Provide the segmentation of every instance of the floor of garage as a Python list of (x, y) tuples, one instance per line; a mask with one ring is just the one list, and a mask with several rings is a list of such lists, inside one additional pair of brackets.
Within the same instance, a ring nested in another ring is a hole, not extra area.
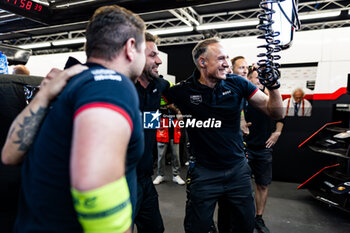
[[(264, 216), (265, 223), (273, 233), (341, 233), (350, 232), (350, 214), (334, 208), (330, 208), (326, 205), (312, 198), (307, 190), (296, 190), (299, 184), (273, 181), (270, 187), (269, 197), (265, 211)], [(162, 214), (166, 233), (179, 233), (184, 232), (183, 227), (183, 222), (185, 210), (185, 201), (186, 199), (185, 186), (180, 186), (172, 182), (171, 175), (170, 166), (166, 166), (168, 176), (166, 176), (167, 181), (156, 186), (159, 196), (160, 209)], [(183, 178), (185, 177), (186, 167), (181, 169), (181, 174)]]

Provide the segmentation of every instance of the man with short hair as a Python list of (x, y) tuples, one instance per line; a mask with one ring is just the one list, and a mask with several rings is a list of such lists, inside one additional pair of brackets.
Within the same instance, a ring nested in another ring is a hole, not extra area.
[[(159, 209), (158, 194), (155, 188), (152, 180), (153, 170), (153, 156), (152, 152), (156, 139), (156, 129), (144, 129), (144, 133), (145, 149), (141, 159), (137, 167), (137, 181), (138, 185), (137, 202), (135, 222), (139, 233), (145, 233), (149, 232), (156, 233), (160, 233), (164, 232), (163, 221)], [(145, 52), (146, 56), (146, 62), (142, 74), (139, 76), (135, 85), (138, 93), (142, 115), (146, 112), (156, 112), (160, 107), (161, 97), (163, 92), (170, 87), (169, 82), (159, 77), (159, 73), (158, 69), (162, 62), (159, 56), (159, 52), (156, 43), (158, 38), (146, 32), (145, 36), (146, 40), (146, 48)]]
[[(6, 143), (2, 152), (2, 161), (6, 164), (18, 164), (24, 159), (22, 173), (22, 184), (20, 196), (19, 211), (14, 232), (131, 232), (132, 208), (136, 202), (132, 194), (136, 192), (136, 165), (143, 151), (143, 132), (142, 132), (138, 98), (133, 82), (141, 73), (145, 63), (144, 23), (138, 16), (123, 8), (116, 6), (98, 8), (88, 23), (86, 34), (86, 55), (89, 69), (73, 77), (48, 110), (47, 103), (58, 92), (48, 95), (41, 91), (13, 123)], [(25, 157), (22, 152), (27, 150), (33, 140), (35, 134), (34, 142)], [(37, 133), (38, 126), (43, 119), (42, 125)], [(62, 84), (56, 87), (62, 88)]]
[[(237, 56), (231, 59), (231, 65), (232, 73), (238, 75), (239, 75), (242, 77), (247, 78), (248, 72), (248, 64), (244, 56)], [(249, 126), (250, 126), (245, 120), (243, 110), (244, 105), (247, 103), (244, 99), (242, 102), (241, 109), (242, 107), (241, 121), (240, 125), (243, 136), (248, 135), (249, 133)]]
[(248, 72), (248, 65), (247, 61), (246, 61), (244, 56), (237, 56), (231, 59), (232, 68), (232, 73), (239, 75), (245, 78), (247, 78)]
[(240, 130), (241, 99), (245, 98), (256, 107), (272, 117), (279, 118), (282, 114), (282, 101), (278, 90), (270, 90), (268, 97), (247, 80), (237, 75), (226, 75), (229, 65), (227, 53), (217, 38), (209, 38), (198, 43), (193, 50), (192, 54), (196, 69), (193, 75), (185, 81), (169, 89), (164, 96), (169, 103), (174, 102), (183, 115), (190, 115), (197, 121), (214, 121), (218, 128), (204, 127), (191, 127), (187, 129), (192, 153), (196, 158), (195, 166), (189, 170), (188, 176), (189, 188), (188, 199), (186, 203), (185, 232), (209, 232), (212, 227), (214, 210), (217, 201), (224, 198), (230, 203), (232, 214), (236, 217), (235, 232), (253, 232), (254, 224), (254, 205), (250, 180), (250, 170), (243, 152), (243, 145)]

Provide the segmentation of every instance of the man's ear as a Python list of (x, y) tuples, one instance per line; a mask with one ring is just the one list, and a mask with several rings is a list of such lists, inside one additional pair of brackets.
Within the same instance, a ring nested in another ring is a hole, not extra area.
[(198, 60), (199, 66), (203, 68), (205, 68), (206, 67), (205, 60), (204, 58), (200, 57)]
[(125, 44), (125, 53), (126, 57), (129, 61), (133, 61), (135, 59), (136, 49), (137, 51), (136, 44), (136, 40), (133, 38), (129, 38)]

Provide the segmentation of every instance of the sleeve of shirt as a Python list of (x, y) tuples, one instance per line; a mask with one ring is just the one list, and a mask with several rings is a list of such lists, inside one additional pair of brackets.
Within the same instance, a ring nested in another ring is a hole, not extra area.
[(174, 85), (169, 81), (164, 79), (161, 79), (163, 82), (164, 80), (163, 85), (163, 90), (161, 91), (164, 91), (168, 89), (169, 88), (171, 88), (169, 87)]
[(240, 76), (236, 75), (233, 75), (231, 76), (235, 82), (236, 83), (233, 85), (237, 85), (238, 88), (242, 95), (242, 97), (248, 100), (258, 91), (258, 88), (252, 83), (246, 79)]
[(245, 95), (247, 100), (249, 100), (258, 90), (258, 89), (254, 84), (249, 81), (244, 79), (244, 81), (247, 83), (243, 86), (247, 87), (245, 89)]
[(164, 91), (162, 96), (163, 98), (167, 103), (167, 104), (171, 104), (174, 103), (174, 102), (176, 98), (176, 95), (177, 91), (176, 93), (177, 86), (175, 86), (177, 85), (173, 86)]
[(74, 113), (74, 117), (75, 117), (84, 110), (92, 108), (106, 108), (110, 109), (119, 113), (129, 122), (131, 129), (133, 128), (133, 121), (138, 113), (133, 110), (136, 105), (138, 109), (138, 100), (135, 88), (129, 79), (118, 74), (114, 74), (115, 77), (111, 79), (102, 79), (100, 80), (92, 78), (87, 82), (82, 85), (77, 92), (73, 95)]

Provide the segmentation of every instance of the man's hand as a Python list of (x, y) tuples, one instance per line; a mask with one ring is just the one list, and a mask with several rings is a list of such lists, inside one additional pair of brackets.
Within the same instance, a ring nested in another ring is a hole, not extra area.
[(281, 134), (281, 132), (273, 132), (269, 138), (266, 142), (266, 148), (270, 148), (275, 145), (278, 140), (278, 139)]
[(40, 91), (37, 93), (47, 98), (47, 100), (51, 101), (60, 93), (71, 77), (82, 72), (83, 71), (88, 69), (88, 67), (81, 65), (76, 65), (72, 67), (63, 71), (55, 68), (52, 69), (43, 80), (41, 83), (40, 87)]
[(244, 136), (248, 136), (250, 132), (249, 129), (249, 127), (253, 124), (250, 122), (246, 122), (244, 118), (241, 118), (240, 125), (241, 131), (243, 135)]
[[(39, 91), (28, 105), (22, 111), (13, 122), (9, 130), (8, 136), (2, 150), (2, 156), (1, 158), (3, 163), (9, 165), (15, 165), (22, 162), (26, 153), (32, 144), (42, 122), (46, 115), (47, 110), (51, 101), (60, 93), (70, 78), (88, 68), (79, 64), (68, 69), (63, 71), (56, 69), (52, 69), (42, 82)], [(27, 125), (23, 125), (25, 121)]]

